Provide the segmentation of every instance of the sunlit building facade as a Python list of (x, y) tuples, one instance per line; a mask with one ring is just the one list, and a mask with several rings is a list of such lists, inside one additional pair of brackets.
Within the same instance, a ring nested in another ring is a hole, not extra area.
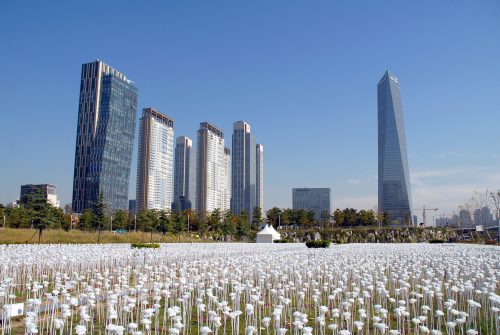
[(152, 108), (145, 108), (141, 117), (139, 141), (138, 166), (136, 200), (136, 206), (138, 211), (145, 209), (166, 210), (170, 210), (173, 198), (173, 146), (174, 132), (173, 125), (174, 121), (169, 117)]
[(110, 210), (127, 209), (128, 203), (129, 182), (136, 122), (137, 102), (137, 89), (132, 81), (128, 80), (125, 75), (99, 60), (82, 65), (75, 155), (72, 206), (74, 212), (81, 213), (84, 209), (91, 208), (102, 192), (105, 202)]
[(203, 215), (216, 209), (223, 211), (230, 209), (228, 199), (224, 191), (227, 186), (227, 155), (225, 151), (224, 140), (224, 135), (222, 131), (213, 125), (207, 122), (200, 123), (200, 128), (197, 133), (196, 176), (196, 210)]
[(403, 112), (398, 79), (387, 70), (384, 75), (380, 80), (377, 87), (378, 99), (378, 209), (380, 213), (388, 212), (390, 216), (391, 221), (398, 221), (399, 224), (411, 225), (412, 211), (412, 205), (407, 152), (405, 130), (403, 116)]

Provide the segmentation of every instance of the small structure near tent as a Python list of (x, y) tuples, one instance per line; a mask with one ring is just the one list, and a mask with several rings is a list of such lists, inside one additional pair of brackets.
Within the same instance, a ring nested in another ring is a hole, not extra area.
[(258, 233), (257, 234), (256, 243), (273, 243), (274, 240), (280, 239), (280, 235), (272, 226), (266, 225), (263, 229), (263, 230)]

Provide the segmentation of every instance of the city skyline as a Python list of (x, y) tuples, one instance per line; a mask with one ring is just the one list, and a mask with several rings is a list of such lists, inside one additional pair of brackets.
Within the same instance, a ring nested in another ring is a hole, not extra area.
[[(500, 10), (497, 1), (452, 5), (443, 3), (399, 4), (305, 4), (290, 2), (286, 8), (277, 4), (221, 4), (124, 6), (118, 9), (104, 3), (98, 13), (83, 5), (34, 4), (27, 9), (16, 3), (2, 4), (1, 23), (8, 48), (0, 57), (7, 66), (1, 84), (0, 140), (5, 151), (0, 169), (0, 204), (17, 199), (20, 184), (55, 183), (62, 205), (71, 202), (71, 193), (78, 92), (76, 80), (81, 64), (99, 57), (135, 81), (140, 90), (138, 109), (152, 105), (176, 119), (176, 132), (194, 139), (199, 121), (209, 120), (228, 134), (235, 120), (247, 119), (266, 148), (265, 206), (291, 207), (290, 189), (297, 185), (332, 187), (333, 207), (373, 208), (377, 204), (376, 96), (372, 85), (387, 68), (393, 70), (404, 85), (404, 104), (413, 205), (435, 207), (448, 214), (475, 191), (498, 188), (500, 157), (493, 145), (496, 140), (496, 126), (500, 121), (497, 94), (500, 74), (499, 19)], [(153, 25), (121, 25), (125, 21), (133, 22), (137, 15), (152, 18)], [(137, 137), (136, 133), (131, 171), (136, 171)], [(131, 173), (129, 199), (134, 197), (136, 180)], [(89, 33), (102, 37), (90, 43), (81, 43)], [(97, 23), (91, 27), (84, 25), (90, 15)], [(115, 18), (104, 14), (111, 10), (120, 12)], [(14, 19), (20, 15), (26, 18), (23, 24)], [(303, 173), (314, 167), (315, 174)], [(355, 24), (357, 18), (364, 19), (360, 25)]]

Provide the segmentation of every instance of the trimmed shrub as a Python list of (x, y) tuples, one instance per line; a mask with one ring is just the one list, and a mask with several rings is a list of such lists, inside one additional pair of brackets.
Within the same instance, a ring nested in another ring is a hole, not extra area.
[(328, 240), (318, 240), (316, 241), (310, 241), (306, 242), (306, 246), (309, 248), (328, 248), (330, 245), (330, 241)]
[(156, 243), (132, 243), (131, 246), (133, 248), (160, 248), (160, 244)]
[(274, 243), (287, 243), (289, 242), (285, 239), (277, 239), (272, 242)]
[(442, 239), (432, 239), (428, 241), (430, 242), (428, 243), (434, 243), (432, 244), (437, 243), (446, 243), (446, 241)]

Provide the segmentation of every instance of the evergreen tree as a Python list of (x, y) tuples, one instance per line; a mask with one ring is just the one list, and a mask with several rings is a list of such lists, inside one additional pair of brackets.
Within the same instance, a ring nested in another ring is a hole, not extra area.
[(242, 211), (238, 217), (238, 222), (236, 234), (240, 239), (245, 236), (247, 238), (250, 234), (250, 230), (248, 214), (246, 211)]
[(236, 234), (236, 226), (234, 221), (234, 217), (231, 211), (227, 210), (224, 214), (221, 230), (224, 237), (231, 236), (235, 236)]
[(38, 241), (40, 244), (43, 231), (46, 230), (51, 225), (55, 223), (54, 215), (51, 204), (47, 200), (44, 195), (41, 190), (33, 194), (30, 194), (22, 198), (26, 208), (30, 219), (34, 229), (38, 230)]
[(104, 197), (102, 192), (100, 192), (97, 200), (93, 205), (93, 219), (92, 226), (98, 233), (98, 239), (97, 243), (100, 243), (100, 240), (101, 232), (104, 227), (106, 219), (107, 206), (105, 202)]
[(116, 211), (114, 216), (113, 219), (113, 228), (116, 229), (126, 229), (128, 224), (127, 212), (124, 210), (120, 209)]
[(82, 230), (90, 231), (93, 226), (94, 218), (94, 212), (90, 209), (85, 209), (79, 218), (79, 228)]
[(252, 229), (256, 230), (259, 229), (260, 226), (263, 220), (262, 215), (262, 210), (259, 206), (253, 208), (252, 217)]

